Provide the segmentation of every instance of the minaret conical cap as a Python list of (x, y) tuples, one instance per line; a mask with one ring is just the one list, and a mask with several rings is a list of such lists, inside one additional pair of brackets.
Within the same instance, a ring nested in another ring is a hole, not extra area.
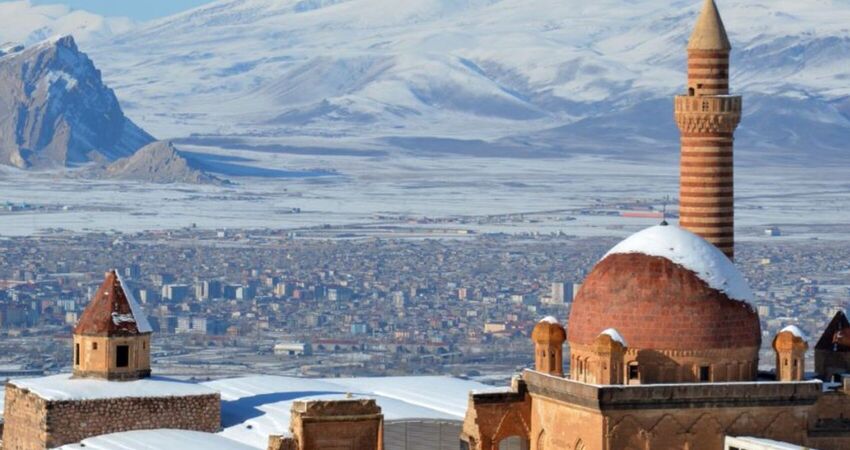
[(688, 44), (688, 50), (723, 50), (728, 51), (732, 48), (724, 25), (714, 0), (705, 0), (703, 8), (697, 21), (696, 26)]

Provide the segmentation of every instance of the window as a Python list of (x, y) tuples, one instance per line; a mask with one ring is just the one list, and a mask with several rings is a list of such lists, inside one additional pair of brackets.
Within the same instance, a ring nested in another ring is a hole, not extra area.
[(79, 365), (80, 363), (80, 344), (76, 344), (75, 347), (75, 365)]
[(96, 350), (98, 349), (98, 345), (95, 341), (93, 344), (92, 342), (92, 350)]
[(702, 111), (704, 112), (708, 112), (710, 109), (710, 105), (708, 101), (704, 101), (702, 105)]
[(638, 380), (639, 378), (639, 368), (637, 364), (630, 364), (628, 368), (628, 376), (629, 380)]
[(129, 346), (125, 345), (117, 345), (116, 348), (116, 367), (123, 368), (129, 366)]
[(699, 370), (699, 378), (701, 382), (709, 382), (711, 377), (711, 370), (710, 366), (701, 366)]
[(695, 94), (695, 89), (693, 88), (689, 88), (688, 93), (689, 96), (694, 96)]

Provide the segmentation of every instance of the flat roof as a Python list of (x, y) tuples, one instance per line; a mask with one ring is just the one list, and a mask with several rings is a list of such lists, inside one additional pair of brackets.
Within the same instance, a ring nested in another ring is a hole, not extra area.
[(259, 448), (266, 449), (268, 442), (268, 436), (274, 434), (288, 434), (292, 402), (310, 400), (336, 400), (350, 398), (373, 398), (381, 408), (386, 421), (429, 420), (462, 421), (466, 413), (469, 391), (487, 390), (490, 386), (477, 382), (442, 376), (313, 379), (278, 376), (250, 376), (202, 383), (222, 394), (222, 422), (224, 429), (219, 435)]
[(162, 377), (153, 377), (132, 381), (110, 381), (99, 379), (73, 379), (71, 374), (60, 374), (45, 377), (11, 380), (7, 383), (32, 392), (45, 400), (56, 401), (112, 399), (119, 398), (166, 397), (212, 395), (218, 393), (214, 390), (201, 384), (183, 381)]

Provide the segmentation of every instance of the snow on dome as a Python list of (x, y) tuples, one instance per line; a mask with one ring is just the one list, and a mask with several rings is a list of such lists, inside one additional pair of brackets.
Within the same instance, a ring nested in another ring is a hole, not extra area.
[(808, 341), (808, 339), (804, 332), (798, 327), (795, 325), (791, 325), (782, 329), (779, 333), (788, 332), (792, 333), (795, 337), (801, 338), (804, 341)]
[(605, 335), (609, 336), (613, 340), (620, 343), (623, 347), (627, 347), (626, 341), (622, 336), (617, 330), (613, 328), (609, 328), (601, 332), (600, 335)]
[[(143, 310), (136, 300), (132, 292), (132, 290), (124, 281), (121, 276), (119, 271), (116, 268), (114, 271), (130, 306), (132, 313), (133, 319), (135, 319), (137, 329), (141, 333), (154, 332)], [(113, 321), (116, 319), (113, 316)]]
[(540, 323), (547, 323), (555, 325), (559, 324), (558, 320), (555, 317), (551, 316), (547, 316), (540, 320)]
[(715, 246), (695, 234), (672, 225), (658, 225), (639, 231), (612, 248), (603, 258), (615, 254), (639, 253), (664, 258), (693, 272), (712, 288), (722, 292), (732, 299), (750, 302), (754, 299), (748, 284), (734, 264)]

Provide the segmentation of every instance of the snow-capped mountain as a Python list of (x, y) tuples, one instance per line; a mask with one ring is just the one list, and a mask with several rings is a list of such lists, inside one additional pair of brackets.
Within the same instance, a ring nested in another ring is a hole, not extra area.
[(113, 35), (123, 33), (132, 29), (135, 25), (132, 20), (125, 18), (108, 18), (82, 10), (73, 10), (67, 6), (58, 4), (44, 4), (34, 5), (28, 0), (0, 1), (0, 43), (11, 42), (27, 45), (31, 45), (54, 36), (72, 34), (79, 43), (85, 44), (93, 40), (99, 40), (106, 39)]
[(39, 168), (74, 165), (91, 161), (111, 161), (131, 154), (137, 149), (153, 140), (151, 136), (137, 126), (124, 115), (113, 91), (103, 84), (100, 72), (86, 55), (79, 50), (73, 38), (68, 36), (44, 41), (30, 48), (19, 46), (5, 47), (0, 56), (0, 164)]
[[(697, 0), (224, 0), (144, 25), (120, 36), (92, 42), (88, 48), (129, 114), (154, 133), (167, 138), (192, 135), (237, 135), (327, 146), (404, 148), (414, 151), (550, 155), (580, 151), (639, 156), (675, 155), (678, 135), (672, 120), (672, 96), (685, 86), (685, 46), (702, 2)], [(733, 42), (733, 90), (745, 96), (745, 118), (738, 134), (739, 154), (746, 159), (801, 157), (814, 162), (848, 157), (850, 117), (850, 2), (838, 0), (717, 0)]]

